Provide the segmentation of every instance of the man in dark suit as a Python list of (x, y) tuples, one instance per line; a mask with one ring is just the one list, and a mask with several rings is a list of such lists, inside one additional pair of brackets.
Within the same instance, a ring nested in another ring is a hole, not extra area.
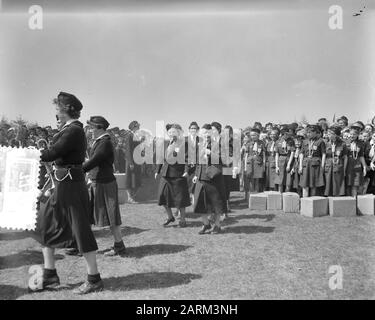
[(134, 155), (134, 149), (143, 141), (136, 141), (135, 136), (135, 132), (140, 129), (140, 124), (136, 121), (132, 121), (129, 126), (130, 133), (126, 136), (125, 141), (126, 149), (125, 153), (126, 163), (126, 167), (125, 174), (126, 172), (125, 181), (125, 187), (127, 191), (128, 199), (128, 203), (136, 204), (136, 201), (134, 199), (138, 190), (141, 185), (141, 166), (135, 163), (133, 153)]

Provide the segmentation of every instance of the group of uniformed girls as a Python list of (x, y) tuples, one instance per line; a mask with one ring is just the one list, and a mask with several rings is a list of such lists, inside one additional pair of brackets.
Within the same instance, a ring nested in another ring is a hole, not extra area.
[(353, 125), (347, 130), (348, 134), (343, 138), (340, 126), (336, 125), (331, 126), (324, 132), (319, 125), (308, 125), (304, 130), (304, 135), (294, 135), (286, 128), (280, 131), (276, 126), (270, 129), (266, 139), (260, 139), (260, 130), (256, 128), (251, 129), (249, 134), (245, 139), (242, 149), (244, 169), (243, 174), (243, 183), (247, 198), (249, 192), (261, 192), (265, 190), (294, 191), (305, 197), (317, 195), (324, 196), (355, 196), (366, 193), (374, 193), (375, 181), (374, 177), (375, 161), (375, 134), (370, 134), (368, 139), (358, 139), (363, 128)]

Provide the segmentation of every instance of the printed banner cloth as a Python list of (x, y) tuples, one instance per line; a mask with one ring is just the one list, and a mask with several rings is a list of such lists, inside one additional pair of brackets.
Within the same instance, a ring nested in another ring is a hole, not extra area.
[(0, 227), (4, 228), (28, 230), (35, 230), (37, 211), (37, 197), (39, 193), (38, 184), (40, 165), (40, 150), (29, 148), (20, 148), (0, 147)]

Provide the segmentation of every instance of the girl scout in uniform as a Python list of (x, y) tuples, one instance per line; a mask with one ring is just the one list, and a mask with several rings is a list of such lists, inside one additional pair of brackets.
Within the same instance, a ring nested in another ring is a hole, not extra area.
[(87, 144), (85, 134), (82, 123), (78, 121), (82, 107), (81, 102), (73, 95), (61, 91), (55, 100), (57, 116), (63, 125), (61, 129), (53, 138), (51, 145), (46, 149), (41, 151), (41, 161), (46, 162), (54, 162), (54, 169), (52, 175), (55, 190), (45, 203), (40, 202), (36, 229), (33, 235), (43, 246), (42, 250), (44, 259), (44, 270), (41, 288), (28, 288), (33, 291), (56, 288), (60, 283), (55, 267), (54, 249), (70, 247), (74, 241), (85, 259), (88, 274), (86, 282), (74, 291), (78, 295), (103, 290), (103, 283), (97, 268), (96, 256), (97, 244), (90, 226), (90, 212), (89, 197), (82, 165), (85, 159)]
[(289, 192), (293, 190), (294, 190), (301, 195), (300, 187), (299, 185), (300, 181), (299, 166), (299, 158), (301, 153), (303, 138), (302, 136), (297, 136), (295, 140), (294, 141), (294, 146), (295, 146), (293, 155), (292, 160), (292, 161), (289, 168), (287, 166), (287, 168), (286, 191)]
[(307, 129), (307, 139), (303, 143), (302, 147), (302, 151), (300, 155), (300, 162), (299, 167), (300, 175), (300, 185), (302, 188), (303, 197), (313, 196), (317, 195), (316, 189), (320, 187), (324, 186), (324, 179), (323, 175), (324, 171), (326, 154), (326, 147), (323, 139), (318, 137), (319, 129), (317, 125), (310, 125)]
[(289, 172), (294, 155), (294, 143), (293, 139), (288, 139), (288, 131), (284, 131), (283, 136), (277, 141), (276, 156), (276, 172), (275, 183), (277, 186), (278, 191), (283, 192), (286, 184), (287, 172)]
[(337, 126), (331, 126), (328, 130), (328, 136), (329, 140), (326, 144), (326, 160), (324, 172), (325, 176), (325, 187), (324, 196), (344, 196), (346, 191), (345, 188), (345, 177), (347, 162), (347, 150), (345, 142), (340, 138), (341, 128)]
[(346, 178), (347, 191), (347, 195), (350, 195), (356, 197), (359, 189), (362, 185), (367, 172), (367, 168), (366, 163), (364, 157), (364, 143), (358, 139), (359, 135), (360, 128), (355, 126), (351, 126), (349, 140), (350, 138), (350, 144), (348, 152), (348, 160)]
[(279, 130), (276, 128), (272, 128), (269, 132), (270, 141), (266, 144), (266, 154), (265, 185), (265, 189), (268, 190), (275, 190), (276, 167), (276, 161), (277, 143), (279, 135)]
[(265, 170), (265, 146), (263, 142), (259, 139), (260, 131), (257, 127), (250, 130), (250, 142), (247, 146), (247, 149), (245, 155), (245, 165), (246, 179), (249, 186), (250, 192), (263, 192), (263, 178)]

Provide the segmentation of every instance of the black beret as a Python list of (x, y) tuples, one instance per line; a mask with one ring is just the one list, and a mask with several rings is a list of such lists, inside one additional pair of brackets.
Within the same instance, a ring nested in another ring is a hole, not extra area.
[(319, 121), (317, 122), (322, 121), (327, 121), (327, 119), (325, 118), (321, 118), (317, 120)]
[(166, 129), (167, 131), (172, 128), (179, 130), (182, 130), (182, 128), (179, 124), (175, 123), (171, 124), (167, 124), (166, 126)]
[(91, 125), (100, 126), (104, 129), (107, 129), (109, 127), (109, 123), (104, 117), (100, 116), (92, 116), (88, 122), (87, 120), (87, 124)]
[(197, 122), (194, 121), (190, 123), (189, 128), (189, 130), (192, 126), (196, 126), (198, 130), (199, 128), (199, 127), (197, 123)]
[(212, 128), (211, 124), (204, 124), (202, 127), (202, 129), (211, 130)]
[(133, 130), (135, 127), (140, 126), (139, 122), (135, 120), (131, 122), (128, 127), (130, 130)]
[(311, 124), (307, 126), (307, 129), (314, 132), (320, 132), (321, 130), (319, 126), (317, 125)]
[(339, 136), (341, 133), (341, 127), (340, 127), (336, 125), (332, 125), (334, 126), (330, 126), (328, 129), (328, 130), (333, 132), (334, 134)]
[(260, 130), (257, 128), (253, 128), (249, 131), (252, 132), (254, 132), (260, 134)]
[(219, 123), (217, 122), (213, 122), (212, 121), (211, 126), (216, 128), (220, 133), (221, 131), (222, 125)]
[(350, 127), (350, 130), (354, 130), (359, 133), (361, 130), (361, 128), (359, 126), (353, 125)]
[(57, 101), (63, 104), (72, 108), (77, 111), (81, 111), (83, 107), (82, 103), (80, 101), (75, 95), (64, 92), (61, 92), (58, 94)]

